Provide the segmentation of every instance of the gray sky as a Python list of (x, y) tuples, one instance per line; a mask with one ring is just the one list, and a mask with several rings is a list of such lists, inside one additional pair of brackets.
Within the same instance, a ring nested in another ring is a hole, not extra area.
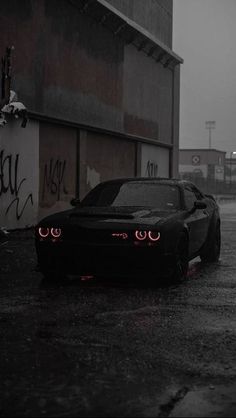
[(229, 153), (236, 150), (236, 0), (173, 0), (174, 9), (173, 20), (173, 50), (185, 60), (181, 67), (180, 104), (180, 148), (204, 148), (209, 146), (209, 133), (205, 126), (205, 121), (210, 120), (216, 121), (215, 128), (212, 132), (212, 147)]

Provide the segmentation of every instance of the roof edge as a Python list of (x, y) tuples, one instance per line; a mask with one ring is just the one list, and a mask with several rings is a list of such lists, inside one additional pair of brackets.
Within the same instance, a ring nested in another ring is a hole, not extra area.
[(101, 4), (102, 6), (106, 8), (112, 13), (122, 20), (124, 21), (124, 23), (137, 32), (146, 39), (150, 41), (158, 47), (164, 52), (169, 55), (172, 59), (176, 61), (177, 64), (182, 64), (184, 61), (180, 56), (173, 52), (173, 50), (171, 49), (148, 31), (138, 24), (126, 16), (121, 12), (119, 11), (105, 0), (97, 0), (97, 3)]
[(194, 152), (197, 151), (209, 151), (207, 152), (211, 151), (218, 152), (226, 154), (227, 152), (228, 151), (223, 151), (218, 149), (212, 148), (181, 148), (180, 147), (179, 152), (184, 151)]

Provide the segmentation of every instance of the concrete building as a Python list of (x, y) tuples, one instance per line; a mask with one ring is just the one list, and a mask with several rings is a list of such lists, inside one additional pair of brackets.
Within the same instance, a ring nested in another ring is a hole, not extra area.
[(228, 186), (234, 187), (234, 191), (236, 187), (236, 156), (231, 155), (229, 158), (226, 158), (225, 163), (225, 181)]
[(224, 181), (225, 176), (224, 172), (225, 166), (225, 160), (226, 152), (214, 149), (180, 149), (179, 156), (179, 171), (181, 176), (188, 174), (193, 175), (199, 177), (218, 180)]
[(172, 51), (172, 0), (21, 0), (0, 1), (0, 22), (1, 32), (0, 55), (3, 59), (1, 108), (9, 102), (10, 90), (16, 91), (19, 101), (27, 107), (29, 119), (25, 128), (21, 128), (21, 120), (7, 113), (6, 118), (7, 124), (0, 129), (0, 225), (9, 228), (19, 228), (34, 224), (44, 215), (70, 207), (70, 199), (76, 195), (82, 197), (98, 182), (115, 177), (134, 176), (177, 176), (178, 170), (180, 65), (183, 60)]
[(219, 189), (224, 187), (225, 177), (225, 168), (226, 152), (214, 149), (181, 149), (179, 152), (179, 173), (181, 178), (185, 179), (189, 179), (197, 184), (206, 191), (210, 191), (215, 192)]

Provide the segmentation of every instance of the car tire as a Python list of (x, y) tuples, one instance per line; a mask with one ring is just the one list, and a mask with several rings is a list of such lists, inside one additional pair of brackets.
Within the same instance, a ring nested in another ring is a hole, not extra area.
[(188, 238), (186, 234), (182, 233), (179, 240), (178, 241), (175, 254), (175, 259), (174, 263), (172, 276), (171, 278), (173, 282), (180, 282), (186, 279), (187, 274), (188, 270), (189, 260), (189, 251)]
[(200, 257), (203, 262), (216, 262), (218, 261), (220, 256), (221, 242), (221, 235), (220, 224), (218, 221), (215, 226), (210, 229), (208, 237), (206, 242), (200, 254)]

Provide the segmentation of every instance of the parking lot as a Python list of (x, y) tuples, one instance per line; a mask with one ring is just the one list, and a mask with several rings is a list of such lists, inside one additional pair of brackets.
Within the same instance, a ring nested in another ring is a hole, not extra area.
[(150, 283), (144, 277), (142, 282), (111, 280), (75, 280), (62, 285), (44, 283), (40, 274), (35, 270), (36, 260), (32, 230), (9, 233), (7, 243), (1, 247), (0, 286), (1, 336), (0, 355), (1, 383), (1, 403), (0, 410), (2, 416), (48, 417), (59, 416), (165, 417), (170, 416), (235, 416), (236, 408), (235, 398), (236, 382), (236, 301), (235, 281), (236, 263), (236, 205), (226, 204), (221, 206), (222, 220), (222, 251), (220, 263), (203, 265), (199, 259), (195, 259), (190, 266), (187, 280), (179, 285), (173, 285), (162, 282)]

